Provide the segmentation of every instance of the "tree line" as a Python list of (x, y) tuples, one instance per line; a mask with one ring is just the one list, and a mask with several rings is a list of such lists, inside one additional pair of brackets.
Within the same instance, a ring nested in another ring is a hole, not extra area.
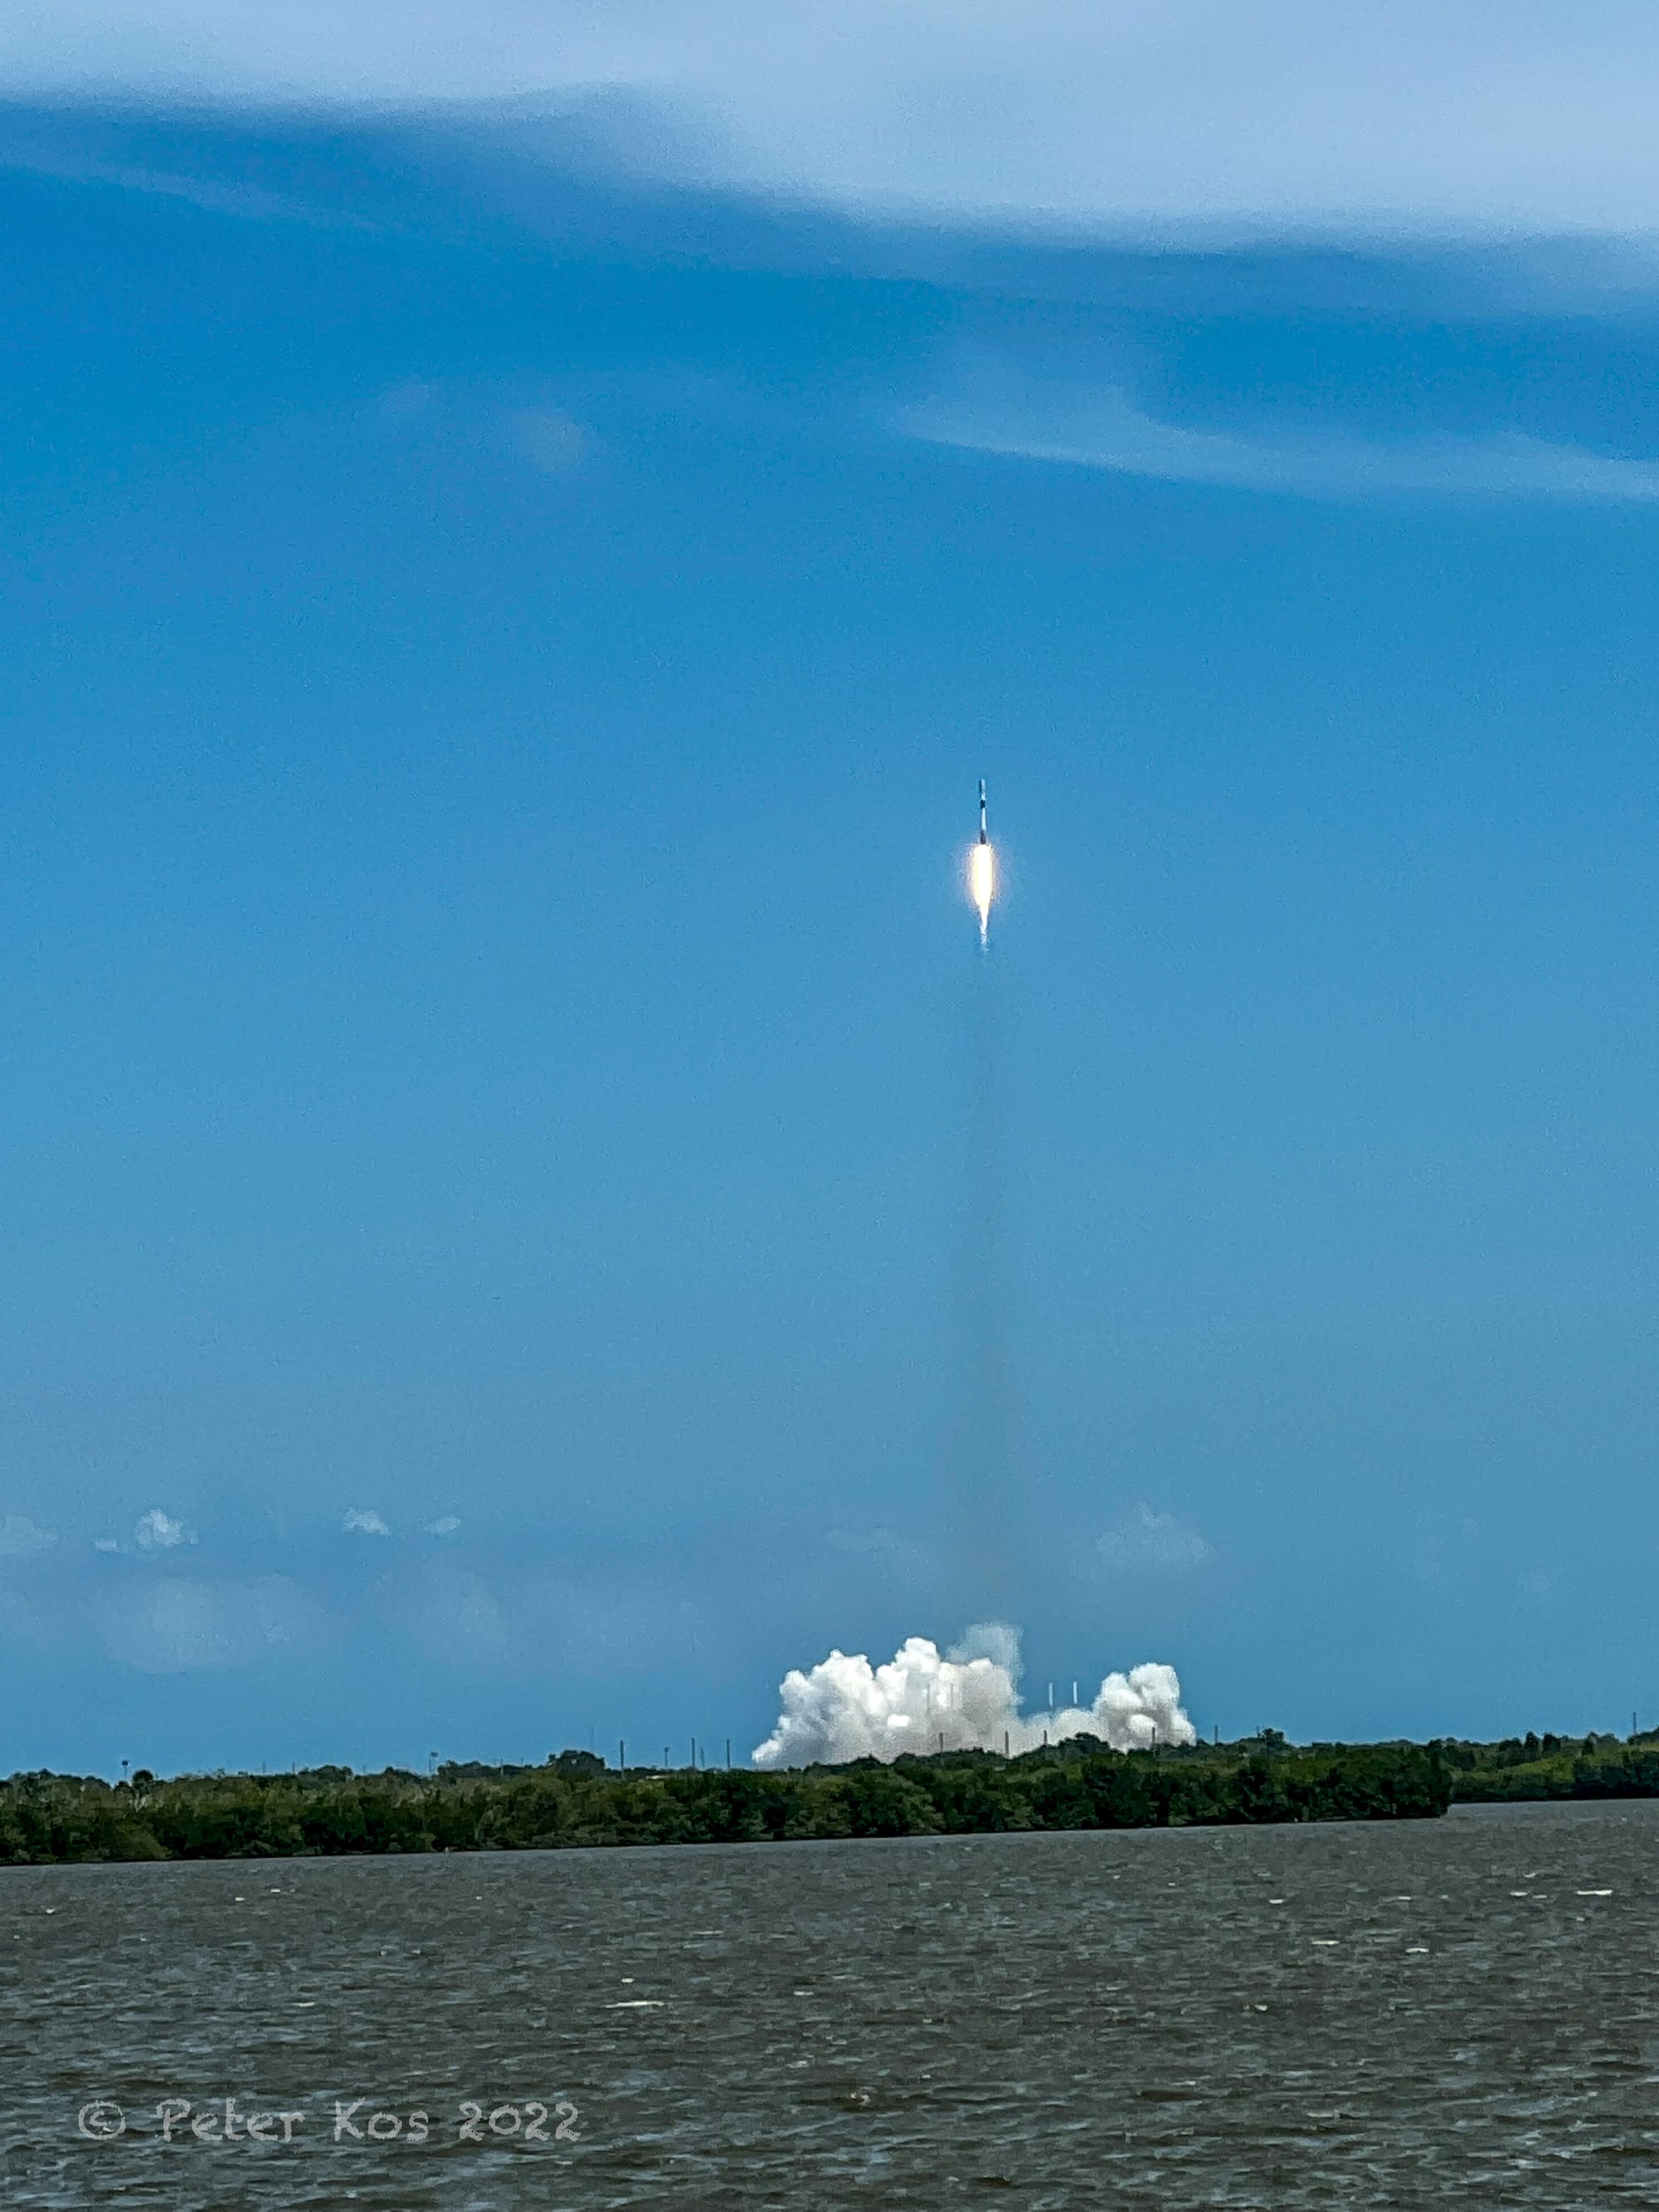
[(591, 1753), (565, 1751), (538, 1767), (444, 1766), (428, 1777), (395, 1768), (365, 1774), (337, 1765), (274, 1775), (214, 1773), (160, 1780), (143, 1770), (118, 1783), (40, 1771), (0, 1782), (0, 1864), (437, 1852), (699, 1843), (757, 1843), (1022, 1831), (1437, 1817), (1451, 1800), (1453, 1769), (1437, 1747), (1413, 1745), (1291, 1747), (1270, 1734), (1243, 1743), (1119, 1753), (1086, 1736), (1015, 1758), (971, 1751), (763, 1773), (746, 1770), (611, 1770)]
[(994, 1832), (1437, 1817), (1452, 1802), (1659, 1796), (1659, 1730), (1628, 1738), (1528, 1735), (1499, 1741), (1296, 1747), (1267, 1729), (1241, 1742), (1120, 1753), (1086, 1736), (1016, 1758), (967, 1751), (786, 1771), (611, 1769), (590, 1752), (564, 1751), (537, 1767), (449, 1763), (428, 1777), (394, 1767), (368, 1774), (331, 1765), (275, 1775), (211, 1773), (159, 1779), (143, 1769), (123, 1782), (36, 1771), (0, 1781), (0, 1864), (487, 1850), (655, 1844), (760, 1842)]
[(1645, 1731), (1625, 1739), (1594, 1732), (1581, 1738), (1533, 1733), (1490, 1744), (1444, 1740), (1437, 1747), (1452, 1777), (1454, 1798), (1466, 1802), (1506, 1802), (1659, 1796), (1659, 1731)]

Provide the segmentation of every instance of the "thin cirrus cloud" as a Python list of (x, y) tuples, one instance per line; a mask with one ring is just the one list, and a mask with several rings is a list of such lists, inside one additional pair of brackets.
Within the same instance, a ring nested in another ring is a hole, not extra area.
[(395, 1609), (403, 1629), (430, 1658), (470, 1665), (494, 1663), (507, 1657), (514, 1638), (508, 1612), (491, 1584), (476, 1573), (435, 1564), (399, 1591)]
[(590, 441), (583, 428), (562, 410), (549, 407), (523, 407), (508, 410), (505, 424), (514, 450), (538, 470), (550, 475), (564, 474), (579, 465), (587, 454)]
[(1322, 499), (1408, 498), (1524, 499), (1595, 502), (1649, 502), (1659, 498), (1659, 465), (1510, 433), (1474, 439), (1449, 434), (1371, 439), (1338, 430), (1214, 429), (1164, 421), (1139, 408), (1121, 386), (1036, 387), (1022, 394), (996, 388), (985, 397), (941, 398), (901, 411), (895, 422), (901, 432), (930, 442), (980, 453), (1149, 478)]
[(1659, 228), (1659, 150), (1649, 90), (1659, 69), (1659, 15), (1643, 0), (1389, 0), (1366, 10), (1309, 0), (1037, 0), (1017, 9), (987, 0), (844, 0), (835, 9), (789, 9), (757, 0), (368, 0), (346, 10), (313, 0), (41, 0), (0, 23), (0, 93), (62, 101), (124, 94), (222, 103), (450, 111), (507, 102), (520, 140), (580, 106), (587, 141), (611, 137), (611, 157), (651, 173), (869, 210), (1124, 229), (1162, 225), (1391, 228), (1462, 234), (1644, 231)]
[(276, 1575), (216, 1582), (167, 1576), (158, 1580), (139, 1577), (103, 1601), (97, 1609), (98, 1626), (106, 1651), (117, 1662), (146, 1674), (175, 1674), (245, 1664), (269, 1652), (313, 1644), (325, 1619), (319, 1603), (289, 1578)]
[(1133, 1573), (1182, 1573), (1194, 1571), (1213, 1558), (1213, 1549), (1198, 1531), (1168, 1512), (1157, 1511), (1144, 1501), (1127, 1513), (1098, 1540), (1096, 1551), (1108, 1569)]
[(399, 444), (427, 446), (444, 450), (499, 448), (544, 476), (563, 477), (580, 468), (595, 449), (592, 432), (541, 392), (526, 391), (524, 380), (404, 379), (381, 392), (371, 415), (380, 432)]
[(392, 1534), (390, 1526), (378, 1511), (371, 1509), (349, 1509), (343, 1516), (342, 1532), (386, 1538)]
[(52, 1549), (58, 1542), (56, 1533), (36, 1523), (25, 1516), (8, 1515), (0, 1519), (0, 1557), (15, 1558), (34, 1556)]

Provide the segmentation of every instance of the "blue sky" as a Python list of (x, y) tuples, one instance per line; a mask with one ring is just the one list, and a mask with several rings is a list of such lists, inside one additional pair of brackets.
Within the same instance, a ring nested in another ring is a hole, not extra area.
[[(1292, 6), (1239, 10), (1039, 8), (1017, 54), (991, 14), (908, 7), (786, 38), (736, 9), (415, 10), (401, 39), (365, 9), (347, 52), (324, 11), (48, 7), (0, 43), (2, 728), (0, 1616), (6, 1767), (539, 1755), (563, 1742), (758, 1741), (785, 1667), (955, 1631), (951, 1484), (982, 1274), (1010, 1374), (1006, 1599), (1037, 1684), (1169, 1659), (1200, 1724), (1333, 1734), (1620, 1727), (1655, 1702), (1653, 991), (1659, 477), (1655, 155), (1626, 106), (1645, 15), (1449, 7), (1395, 9), (1396, 68)], [(959, 866), (985, 774), (1008, 882), (990, 972), (978, 970)], [(975, 1190), (971, 1097), (988, 989), (999, 1089), (998, 1189)]]

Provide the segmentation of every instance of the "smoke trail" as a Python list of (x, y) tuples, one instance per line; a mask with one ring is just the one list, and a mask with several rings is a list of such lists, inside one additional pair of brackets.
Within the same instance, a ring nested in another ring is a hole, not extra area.
[(999, 1623), (975, 1627), (948, 1658), (927, 1638), (909, 1638), (890, 1662), (872, 1668), (868, 1657), (834, 1651), (808, 1671), (791, 1670), (781, 1686), (781, 1714), (771, 1735), (753, 1753), (754, 1765), (765, 1769), (839, 1762), (866, 1756), (891, 1761), (902, 1753), (973, 1748), (1018, 1753), (1083, 1734), (1093, 1735), (1120, 1751), (1195, 1741), (1195, 1731), (1180, 1704), (1180, 1684), (1174, 1668), (1152, 1662), (1106, 1675), (1091, 1705), (1027, 1716), (1018, 1705), (1018, 1632)]
[(1021, 1617), (1030, 1600), (1021, 1531), (1010, 1497), (1017, 1434), (1012, 1384), (1008, 1215), (1000, 1079), (998, 961), (992, 955), (976, 957), (969, 985), (967, 1069), (963, 1102), (964, 1168), (956, 1242), (954, 1330), (962, 1364), (955, 1391), (948, 1462), (946, 1617), (967, 1621)]

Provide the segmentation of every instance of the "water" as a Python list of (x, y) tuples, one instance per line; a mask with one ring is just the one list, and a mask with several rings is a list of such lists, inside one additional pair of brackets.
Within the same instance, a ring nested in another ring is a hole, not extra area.
[[(1482, 2212), (1659, 2203), (1659, 1803), (1462, 1809), (1439, 1824), (1105, 1833), (420, 1859), (0, 1870), (0, 2106), (6, 2208), (343, 2208), (374, 2212), (557, 2212), (560, 2207), (1077, 2207), (1479, 2206)], [(170, 2096), (222, 2126), (230, 2094), (237, 2112), (297, 2112), (291, 2141), (160, 2139), (155, 2106)], [(395, 2140), (333, 2140), (336, 2098), (398, 2120)], [(77, 2111), (96, 2097), (118, 2104), (127, 2132), (101, 2142), (77, 2133)], [(478, 2107), (483, 2142), (459, 2140), (465, 2099)]]

